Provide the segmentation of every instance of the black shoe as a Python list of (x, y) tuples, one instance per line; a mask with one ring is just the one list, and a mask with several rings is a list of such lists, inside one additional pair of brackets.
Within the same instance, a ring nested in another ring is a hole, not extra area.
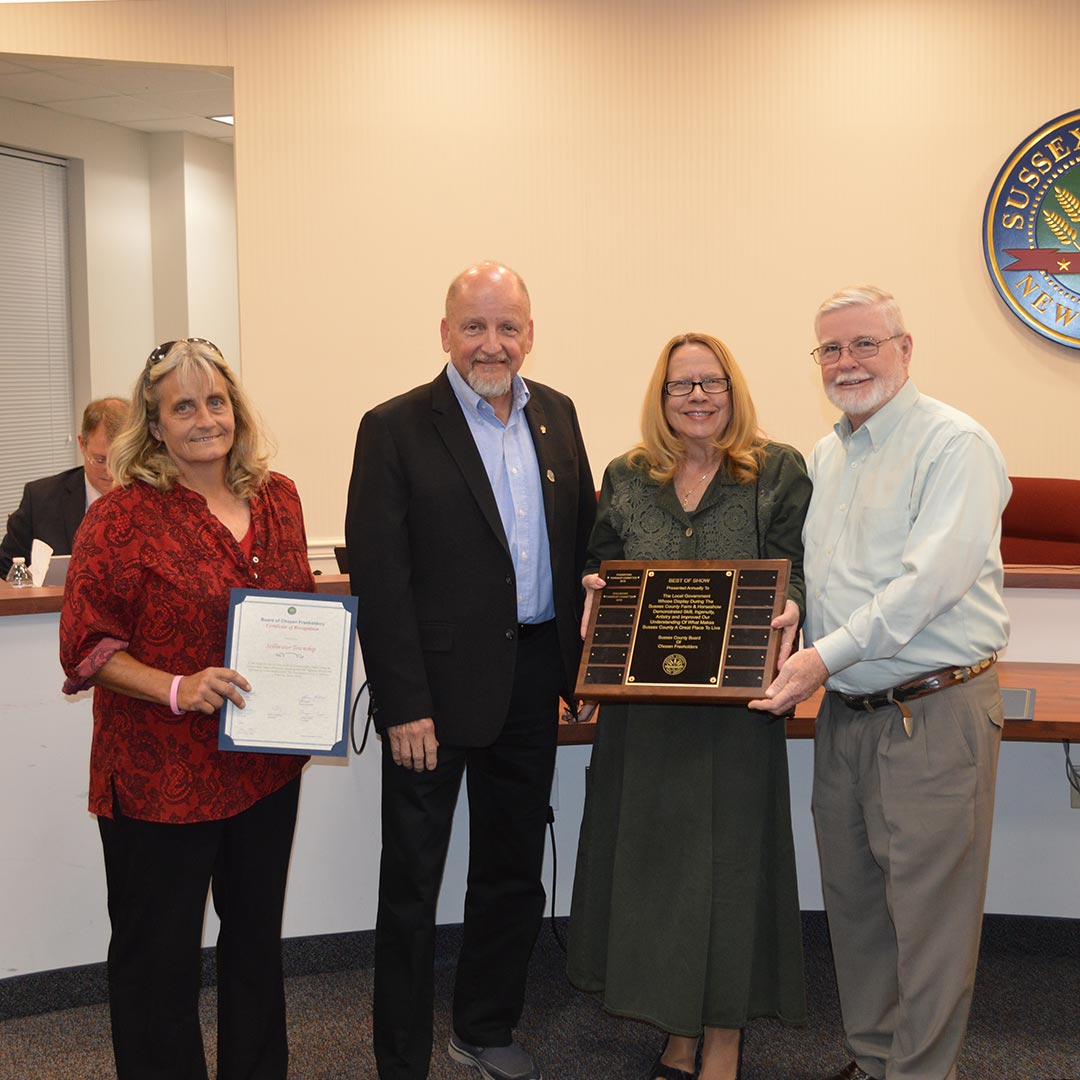
[(855, 1061), (851, 1061), (841, 1070), (827, 1077), (822, 1080), (876, 1080), (859, 1067)]
[(686, 1071), (670, 1065), (665, 1064), (661, 1061), (665, 1046), (645, 1075), (645, 1080), (694, 1080), (696, 1073)]

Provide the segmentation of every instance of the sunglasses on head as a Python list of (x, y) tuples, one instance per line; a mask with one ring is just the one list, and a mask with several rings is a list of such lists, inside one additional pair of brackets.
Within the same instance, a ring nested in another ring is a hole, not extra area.
[(215, 344), (207, 339), (195, 337), (184, 339), (178, 339), (165, 342), (157, 346), (150, 354), (145, 365), (144, 380), (144, 388), (148, 387), (151, 369), (165, 358), (173, 346), (181, 342), (189, 344), (200, 344), (208, 347), (223, 358), (221, 351)]

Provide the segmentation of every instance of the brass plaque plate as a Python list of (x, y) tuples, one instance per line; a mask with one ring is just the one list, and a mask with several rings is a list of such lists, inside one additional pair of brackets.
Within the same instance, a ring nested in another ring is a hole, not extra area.
[(781, 634), (769, 625), (785, 607), (790, 564), (787, 560), (702, 561), (617, 561), (602, 562), (599, 574), (607, 583), (593, 605), (575, 692), (578, 698), (593, 701), (618, 701), (741, 704), (760, 697), (774, 678)]

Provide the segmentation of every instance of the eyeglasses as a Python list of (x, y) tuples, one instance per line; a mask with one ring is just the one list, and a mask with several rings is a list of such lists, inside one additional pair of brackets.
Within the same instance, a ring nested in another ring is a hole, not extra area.
[(189, 344), (198, 344), (207, 346), (223, 358), (221, 351), (215, 344), (207, 339), (192, 337), (192, 338), (172, 340), (158, 345), (150, 354), (146, 362), (144, 373), (144, 388), (149, 387), (149, 378), (152, 367), (164, 360), (171, 348), (182, 341)]
[(107, 456), (93, 455), (84, 451), (83, 454), (86, 463), (99, 467), (104, 467), (107, 463)]
[(877, 355), (881, 344), (904, 336), (903, 332), (883, 339), (875, 339), (868, 337), (860, 337), (853, 340), (847, 345), (840, 345), (836, 343), (828, 343), (811, 350), (811, 354), (817, 364), (821, 366), (830, 366), (838, 362), (845, 350), (849, 353), (850, 357), (857, 360), (867, 359)]
[(700, 387), (706, 394), (721, 394), (727, 392), (731, 385), (730, 377), (711, 377), (703, 380), (678, 380), (663, 383), (663, 390), (666, 395), (678, 397), (691, 395), (695, 387)]

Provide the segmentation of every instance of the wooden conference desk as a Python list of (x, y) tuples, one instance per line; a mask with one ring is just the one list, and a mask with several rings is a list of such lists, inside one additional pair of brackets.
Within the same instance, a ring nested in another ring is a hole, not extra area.
[[(1031, 721), (1006, 720), (1003, 737), (1007, 740), (1041, 742), (1067, 740), (1080, 742), (1080, 665), (1073, 664), (1000, 661), (997, 668), (1002, 687), (1035, 689), (1035, 715)], [(0, 616), (58, 612), (62, 603), (63, 589), (58, 587), (14, 589), (0, 581)], [(1006, 567), (1005, 586), (1013, 588), (1051, 588), (1080, 589), (1080, 568), (1024, 567)], [(797, 708), (795, 717), (788, 722), (787, 737), (799, 739), (813, 737), (813, 723), (821, 696), (821, 690)], [(595, 723), (576, 724), (560, 723), (560, 745), (579, 745), (592, 743)], [(321, 575), (316, 578), (318, 592), (333, 594), (348, 594), (349, 586), (347, 575)]]
[[(8, 976), (101, 962), (107, 948), (108, 925), (97, 822), (86, 812), (86, 779), (92, 729), (91, 694), (63, 697), (57, 654), (57, 623), (63, 595), (60, 589), (13, 589), (0, 583), (0, 617), (0, 646), (8, 671), (0, 712), (5, 752), (0, 761), (0, 853), (5, 869), (5, 918), (0, 925), (0, 952)], [(292, 861), (290, 895), (283, 926), (286, 938), (371, 928), (375, 920), (374, 870), (380, 854), (378, 825), (381, 755), (369, 750), (348, 762), (311, 764), (306, 773)], [(994, 846), (986, 910), (1028, 915), (1080, 918), (1080, 871), (1063, 853), (1075, 850), (1077, 818), (1062, 773), (1060, 743), (1013, 740), (998, 769)], [(1006, 578), (1017, 660), (1054, 660), (1056, 664), (1001, 665), (1007, 682), (1036, 687), (1036, 721), (1009, 725), (1006, 735), (1014, 740), (1080, 738), (1080, 646), (1074, 630), (1080, 623), (1080, 569), (1064, 574), (1038, 569), (1025, 576), (1009, 569)], [(795, 737), (789, 745), (795, 848), (804, 908), (822, 907), (814, 837), (809, 812), (813, 750), (807, 738)], [(565, 725), (559, 755), (558, 809), (555, 827), (560, 853), (573, 853), (580, 824), (589, 749), (592, 729)], [(447, 895), (464, 895), (467, 860), (453, 851), (447, 863)], [(319, 591), (341, 593), (349, 590), (346, 577), (323, 575), (317, 578)], [(812, 707), (788, 729), (794, 737), (810, 734)], [(458, 921), (458, 909), (446, 908), (441, 921)], [(348, 828), (347, 858), (337, 841)]]
[[(1036, 690), (1034, 718), (1028, 721), (1006, 720), (1003, 733), (1004, 740), (1032, 742), (1051, 742), (1065, 739), (1080, 743), (1080, 665), (1063, 663), (1043, 663), (1002, 661), (996, 666), (1002, 688), (1032, 689)], [(1080, 589), (1080, 567), (1006, 566), (1004, 587), (1018, 589)], [(823, 692), (819, 691), (797, 707), (795, 717), (787, 723), (787, 738), (813, 738), (814, 721)], [(596, 723), (570, 724), (560, 723), (560, 745), (591, 744)]]
[[(1033, 720), (1007, 720), (1002, 734), (1005, 740), (1032, 742), (1070, 741), (1080, 743), (1080, 665), (1000, 661), (996, 666), (1002, 688), (1035, 689), (1035, 714)], [(787, 736), (794, 739), (813, 738), (814, 720), (823, 693), (820, 689), (809, 699), (797, 707), (795, 717), (787, 722)], [(562, 722), (560, 726), (560, 745), (578, 745), (592, 742), (596, 723), (574, 724)]]

